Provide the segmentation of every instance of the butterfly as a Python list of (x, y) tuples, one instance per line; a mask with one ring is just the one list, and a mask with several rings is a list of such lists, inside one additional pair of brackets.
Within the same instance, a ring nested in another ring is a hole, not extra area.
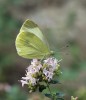
[(17, 51), (17, 53), (21, 56), (25, 58), (31, 59), (38, 58), (36, 59), (41, 59), (46, 56), (52, 55), (53, 53), (53, 51), (51, 51), (45, 37), (44, 36), (39, 28), (37, 24), (36, 24), (32, 21), (28, 19), (23, 23), (23, 24), (18, 35), (17, 35), (15, 43)]

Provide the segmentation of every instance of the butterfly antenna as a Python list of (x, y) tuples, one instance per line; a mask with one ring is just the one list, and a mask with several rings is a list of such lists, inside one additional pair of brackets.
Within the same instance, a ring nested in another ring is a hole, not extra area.
[[(64, 53), (64, 51), (63, 50), (69, 47), (69, 44), (66, 45), (58, 50), (59, 51), (54, 51), (60, 53)], [(66, 53), (67, 55), (69, 54), (67, 53)]]

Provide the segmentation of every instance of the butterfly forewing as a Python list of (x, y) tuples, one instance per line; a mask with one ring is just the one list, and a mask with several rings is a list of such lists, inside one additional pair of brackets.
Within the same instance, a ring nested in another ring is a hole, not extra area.
[(40, 30), (37, 24), (36, 25), (33, 21), (29, 20), (26, 20), (22, 26), (20, 30), (20, 32), (25, 31), (23, 32), (28, 32), (32, 33), (38, 37), (43, 41), (43, 44), (44, 42), (47, 46), (48, 48), (48, 44), (44, 36)]

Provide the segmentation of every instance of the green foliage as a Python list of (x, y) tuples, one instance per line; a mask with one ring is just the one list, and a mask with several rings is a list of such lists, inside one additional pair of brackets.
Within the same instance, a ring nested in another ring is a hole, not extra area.
[(39, 85), (39, 92), (42, 92), (45, 88), (46, 90), (46, 86), (44, 85)]
[(2, 92), (2, 96), (0, 92), (0, 100), (27, 100), (28, 96), (28, 95), (19, 88), (19, 86), (15, 86), (11, 87), (8, 91), (5, 92)]
[(52, 95), (50, 94), (45, 93), (45, 96), (52, 99)]
[[(47, 88), (43, 90), (43, 94), (47, 97), (52, 99), (53, 100), (64, 100), (64, 94), (63, 93), (59, 91), (57, 87), (55, 89), (55, 87), (51, 85), (50, 84), (48, 88), (46, 87)], [(52, 83), (51, 82), (51, 84), (52, 84)]]
[(79, 90), (74, 94), (78, 96), (78, 99), (76, 100), (86, 100), (86, 87), (82, 86), (84, 87), (80, 87)]
[(52, 91), (52, 94), (46, 93), (45, 92), (45, 96), (52, 99), (53, 100), (65, 100), (63, 98), (64, 94), (60, 92), (54, 93)]
[[(16, 56), (15, 58), (14, 48), (13, 43), (14, 45), (15, 35), (17, 35), (13, 33), (16, 33), (18, 28), (20, 27), (21, 21), (17, 21), (17, 19), (12, 16), (12, 13), (10, 9), (9, 8), (11, 4), (12, 4), (16, 6), (17, 5), (12, 2), (13, 1), (15, 0), (3, 0), (5, 1), (0, 1), (0, 81), (6, 80), (7, 76), (5, 76), (4, 70), (5, 70), (11, 67), (15, 62)], [(16, 0), (14, 1), (18, 1), (20, 0)]]
[(18, 86), (13, 86), (15, 87), (11, 87), (13, 88), (9, 91), (8, 91), (7, 95), (6, 100), (27, 100), (27, 95), (23, 92), (20, 90)]
[(8, 0), (8, 2), (9, 2), (13, 5), (18, 6), (22, 4), (23, 2), (23, 0)]
[(54, 84), (61, 83), (57, 80), (52, 80), (48, 83)]

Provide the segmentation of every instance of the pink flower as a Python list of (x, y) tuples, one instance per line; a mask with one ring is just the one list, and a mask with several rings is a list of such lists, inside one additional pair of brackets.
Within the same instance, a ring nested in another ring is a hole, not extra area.
[(58, 67), (59, 64), (58, 63), (57, 59), (52, 57), (49, 58), (45, 60), (44, 59), (44, 64), (48, 65), (47, 66), (46, 68), (51, 72), (55, 71)]
[(45, 63), (54, 67), (56, 67), (57, 63), (57, 60), (56, 59), (51, 57), (51, 58), (46, 59), (48, 60), (44, 60), (44, 64)]
[(48, 80), (49, 82), (53, 77), (53, 73), (47, 70), (46, 71), (46, 67), (43, 71), (43, 73), (46, 77)]
[(34, 74), (35, 76), (37, 72), (38, 74), (41, 67), (42, 68), (41, 62), (36, 59), (34, 59), (31, 61), (31, 65), (27, 68), (25, 77), (22, 77), (21, 84), (22, 82), (22, 86), (24, 86), (24, 84), (32, 84), (33, 86), (37, 84), (36, 83), (38, 82), (38, 79), (34, 78)]

